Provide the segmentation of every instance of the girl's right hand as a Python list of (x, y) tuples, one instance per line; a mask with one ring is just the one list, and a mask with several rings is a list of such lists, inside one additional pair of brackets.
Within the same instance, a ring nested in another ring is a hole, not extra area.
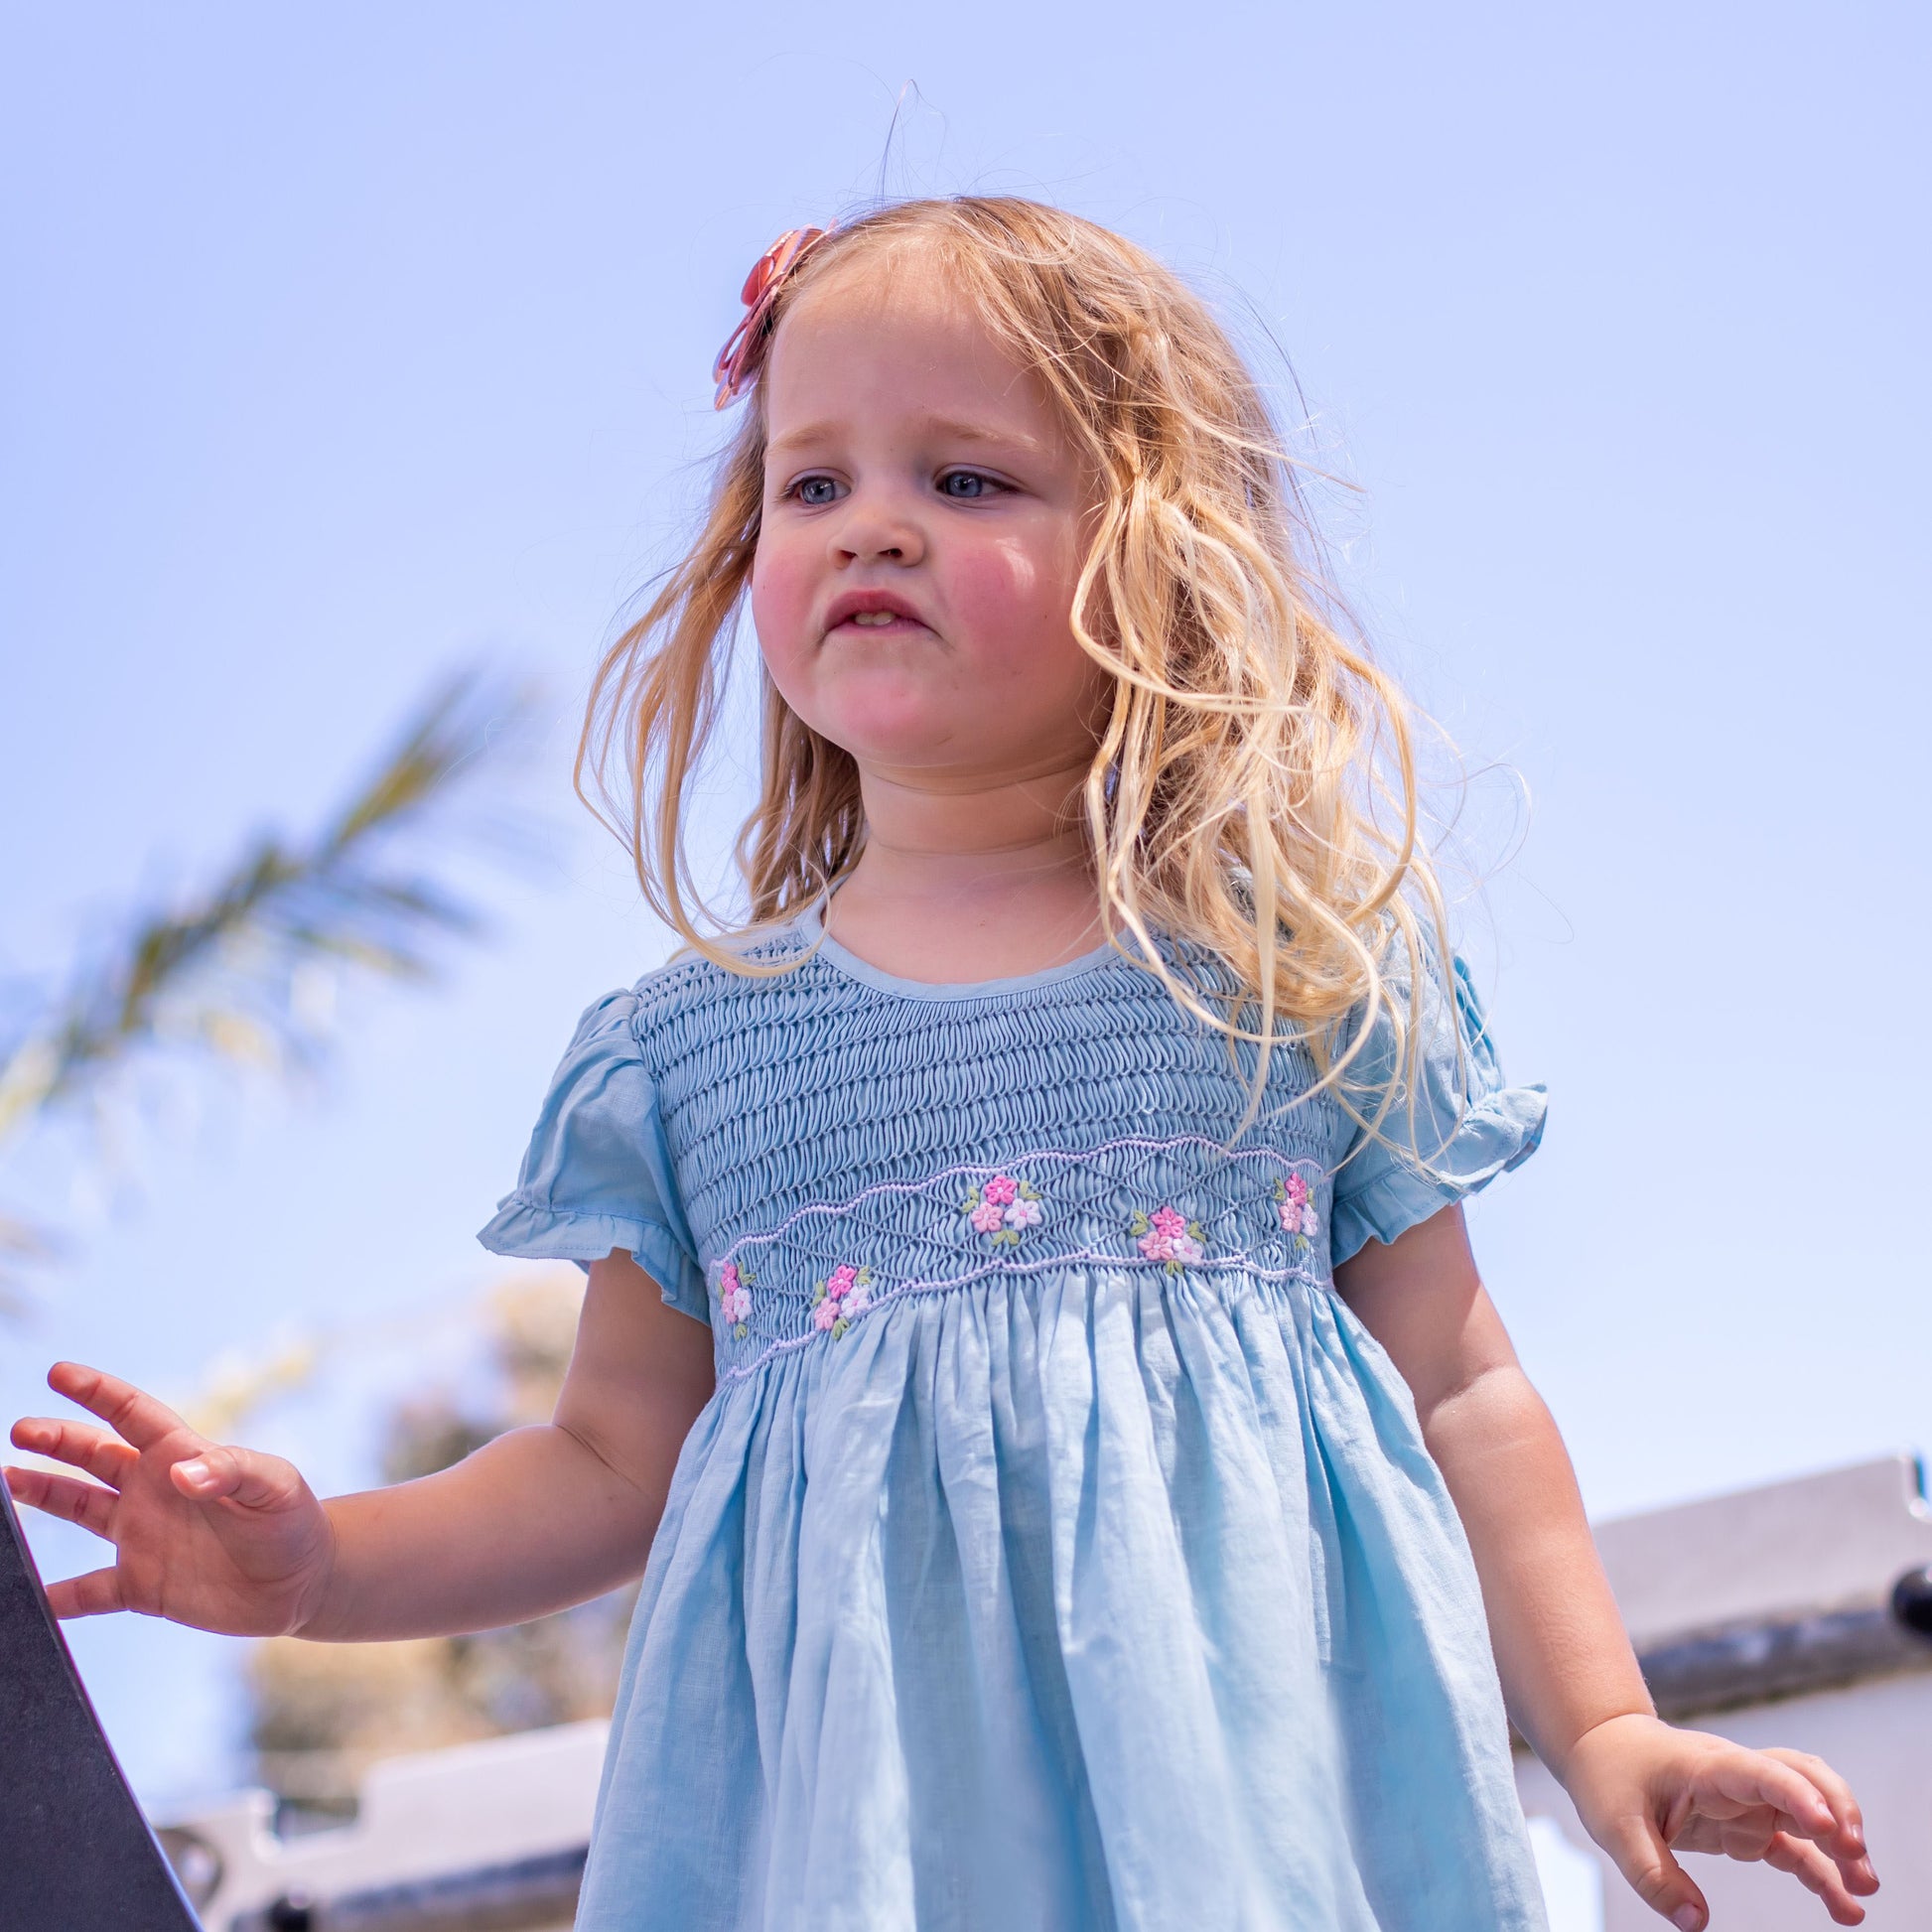
[(69, 1464), (97, 1479), (92, 1483), (43, 1470), (8, 1465), (3, 1474), (15, 1500), (79, 1525), (116, 1545), (115, 1565), (48, 1586), (49, 1606), (62, 1619), (126, 1609), (231, 1635), (280, 1635), (298, 1630), (313, 1614), (327, 1586), (336, 1553), (332, 1521), (297, 1469), (283, 1458), (208, 1442), (154, 1397), (113, 1376), (78, 1364), (60, 1361), (48, 1373), (49, 1386), (111, 1426), (105, 1429), (62, 1420), (31, 1418), (14, 1423), (13, 1445)]

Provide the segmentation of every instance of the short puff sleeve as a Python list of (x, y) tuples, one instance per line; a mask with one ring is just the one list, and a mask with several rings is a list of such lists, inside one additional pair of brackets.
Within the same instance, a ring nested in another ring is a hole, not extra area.
[(1357, 1124), (1335, 1174), (1331, 1212), (1331, 1262), (1338, 1266), (1370, 1239), (1385, 1243), (1526, 1160), (1541, 1141), (1548, 1107), (1544, 1086), (1506, 1084), (1481, 1006), (1463, 960), (1453, 956), (1447, 986), (1436, 952), (1425, 949), (1426, 984), (1420, 1013), (1421, 1047), (1413, 1068), (1398, 1065), (1397, 1014), (1407, 1021), (1411, 978), (1400, 948), (1393, 966), (1385, 971), (1386, 1004), (1379, 1010), (1361, 1050), (1340, 1079), (1348, 1102), (1375, 1130)]
[(617, 992), (587, 1009), (549, 1086), (514, 1188), (477, 1238), (491, 1252), (521, 1258), (574, 1260), (584, 1267), (616, 1250), (627, 1250), (658, 1285), (666, 1304), (709, 1323), (704, 1280), (679, 1198), (653, 1084), (642, 1060), (634, 1025), (638, 1002), (631, 992)]

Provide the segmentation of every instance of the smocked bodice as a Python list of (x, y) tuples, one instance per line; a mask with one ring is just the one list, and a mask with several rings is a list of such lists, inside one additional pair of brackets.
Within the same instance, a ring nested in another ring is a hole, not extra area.
[[(887, 1305), (979, 1281), (1071, 1266), (1326, 1282), (1333, 1260), (1377, 1230), (1375, 1189), (1390, 1187), (1389, 1137), (1348, 1159), (1359, 1126), (1297, 1046), (1275, 1052), (1260, 1110), (1243, 1131), (1254, 1054), (1182, 1009), (1157, 974), (1109, 949), (1041, 973), (976, 987), (923, 987), (869, 968), (805, 921), (746, 954), (778, 974), (740, 974), (703, 958), (677, 961), (592, 1008), (579, 1028), (517, 1188), (489, 1232), (513, 1240), (524, 1217), (584, 1214), (585, 1258), (629, 1245), (676, 1305), (712, 1323), (721, 1378), (746, 1374), (776, 1351), (839, 1340)], [(1423, 1147), (1459, 1146), (1458, 1162), (1526, 1152), (1521, 1118), (1507, 1119), (1507, 1149), (1469, 1133), (1468, 1102), (1495, 1110), (1494, 1092), (1462, 1093), (1463, 1061), (1485, 1070), (1479, 1013), (1459, 976), (1453, 983), (1474, 1021), (1465, 1053), (1440, 1065)], [(1395, 1175), (1410, 1188), (1440, 1186), (1440, 1175)], [(1329, 1221), (1339, 1210), (1346, 1247), (1335, 1248)]]

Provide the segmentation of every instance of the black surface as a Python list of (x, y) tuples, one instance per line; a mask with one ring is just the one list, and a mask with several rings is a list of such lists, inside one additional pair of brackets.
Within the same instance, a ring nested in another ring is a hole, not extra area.
[(7, 1932), (199, 1932), (199, 1924), (131, 1793), (94, 1715), (52, 1614), (4, 1482), (0, 1481), (0, 1926)]

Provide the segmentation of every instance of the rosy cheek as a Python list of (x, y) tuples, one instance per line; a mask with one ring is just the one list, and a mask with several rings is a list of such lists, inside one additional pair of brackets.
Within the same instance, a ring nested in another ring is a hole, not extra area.
[(780, 544), (760, 543), (752, 578), (752, 612), (760, 649), (782, 685), (785, 670), (799, 659), (809, 642), (810, 619), (817, 587), (816, 574), (811, 561)]
[(1072, 593), (1049, 563), (1022, 544), (991, 543), (959, 552), (947, 572), (947, 603), (976, 640), (983, 673), (1002, 680), (1038, 679), (1042, 654), (1063, 637), (1072, 649), (1067, 621)]

